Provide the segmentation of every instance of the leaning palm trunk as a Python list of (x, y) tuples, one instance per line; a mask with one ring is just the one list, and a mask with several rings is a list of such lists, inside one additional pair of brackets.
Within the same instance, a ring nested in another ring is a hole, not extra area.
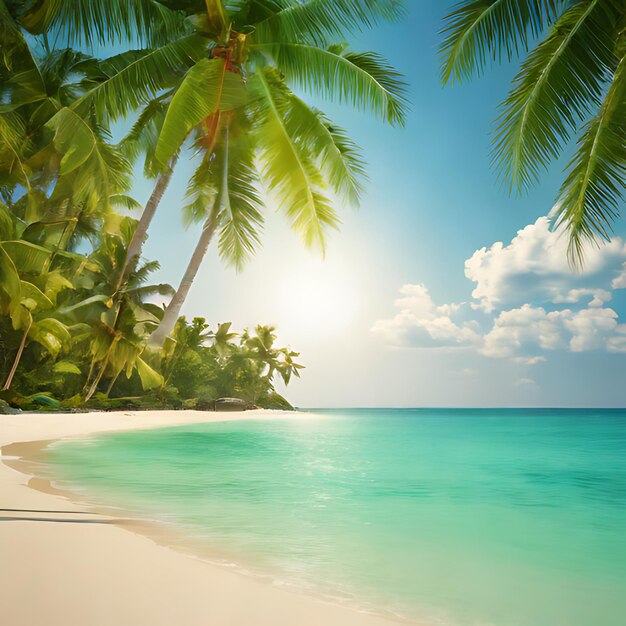
[(158, 348), (162, 346), (166, 338), (173, 330), (183, 305), (213, 237), (218, 224), (220, 212), (225, 200), (228, 196), (228, 160), (229, 150), (228, 146), (229, 136), (228, 129), (226, 127), (224, 145), (224, 162), (221, 188), (211, 210), (204, 224), (200, 238), (179, 286), (175, 294), (166, 309), (163, 317), (157, 329), (149, 338), (149, 345), (154, 348)]
[(101, 380), (107, 368), (109, 361), (110, 356), (114, 346), (116, 342), (116, 339), (113, 339), (109, 347), (103, 362), (99, 371), (96, 377), (90, 386), (85, 396), (85, 402), (89, 401), (96, 391)]
[(167, 168), (163, 173), (158, 176), (157, 181), (150, 197), (138, 222), (128, 247), (124, 264), (120, 272), (116, 286), (118, 290), (127, 276), (135, 271), (147, 236), (148, 229), (171, 179), (172, 173), (178, 157), (177, 153), (169, 160)]
[(13, 379), (18, 367), (26, 344), (27, 338), (31, 328), (32, 324), (32, 318), (30, 322), (24, 332), (13, 364), (8, 376), (2, 389), (4, 391), (9, 389), (12, 383)]
[(204, 258), (217, 226), (218, 202), (216, 202), (212, 212), (205, 222), (200, 238), (192, 256), (179, 286), (175, 294), (166, 309), (163, 317), (156, 331), (150, 336), (149, 345), (156, 348), (161, 347), (167, 337), (173, 330), (183, 305)]

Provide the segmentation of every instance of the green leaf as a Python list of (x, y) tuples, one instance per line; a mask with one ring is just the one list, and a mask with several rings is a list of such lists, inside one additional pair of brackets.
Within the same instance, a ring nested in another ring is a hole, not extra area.
[(292, 228), (300, 234), (305, 245), (309, 247), (319, 247), (323, 252), (325, 247), (325, 236), (328, 229), (338, 227), (340, 219), (323, 193), (326, 186), (321, 174), (312, 161), (312, 156), (304, 148), (294, 133), (295, 127), (289, 123), (288, 111), (289, 105), (289, 93), (285, 86), (270, 72), (255, 74), (256, 83), (253, 88), (258, 89), (259, 99), (258, 123), (261, 174), (270, 191), (276, 195), (280, 207), (290, 219)]
[(205, 0), (205, 4), (207, 13), (209, 32), (219, 37), (223, 36), (227, 33), (229, 25), (225, 9), (221, 0)]
[(67, 43), (84, 44), (91, 48), (95, 43), (103, 45), (117, 43), (140, 42), (151, 46), (160, 45), (186, 34), (185, 13), (168, 8), (165, 3), (152, 0), (73, 0), (70, 4), (65, 0), (49, 0), (42, 3), (35, 3), (32, 9), (24, 14), (21, 21), (32, 34), (40, 34), (45, 31), (57, 32)]
[(316, 155), (316, 164), (333, 190), (351, 204), (357, 207), (363, 189), (362, 185), (366, 177), (365, 166), (360, 150), (349, 138), (345, 131), (330, 121), (322, 112), (312, 108), (293, 94), (289, 94), (289, 123), (293, 135), (299, 137), (299, 140), (311, 154)]
[(63, 274), (60, 270), (53, 270), (46, 275), (44, 290), (46, 296), (52, 301), (56, 303), (56, 299), (59, 293), (67, 289), (73, 289), (73, 285)]
[(272, 41), (305, 41), (325, 46), (330, 39), (345, 38), (346, 33), (357, 33), (374, 27), (383, 21), (394, 21), (403, 16), (405, 11), (405, 3), (400, 0), (292, 0), (284, 3), (278, 11), (254, 25), (253, 41), (261, 43)]
[(70, 332), (66, 326), (54, 318), (45, 318), (34, 323), (29, 333), (30, 339), (40, 344), (55, 358), (63, 348), (69, 346), (71, 339)]
[(258, 52), (271, 59), (289, 81), (293, 81), (314, 95), (345, 102), (360, 110), (371, 111), (392, 125), (403, 125), (408, 111), (407, 86), (402, 77), (385, 59), (373, 52), (353, 53), (346, 50), (338, 51), (334, 48), (326, 49), (303, 43), (285, 42), (250, 46), (252, 50)]
[(22, 240), (2, 241), (2, 246), (6, 252), (11, 258), (18, 269), (20, 273), (35, 273), (39, 274), (43, 272), (52, 252), (51, 250), (35, 244)]
[(614, 60), (612, 49), (613, 35), (616, 24), (616, 13), (601, 0), (588, 0), (574, 5), (561, 16), (548, 35), (529, 55), (516, 78), (510, 95), (503, 104), (494, 141), (493, 158), (504, 179), (510, 182), (510, 188), (525, 189), (538, 180), (540, 173), (551, 160), (558, 157), (576, 125), (589, 114), (590, 109), (599, 103), (605, 79)]
[(141, 357), (138, 357), (136, 363), (136, 367), (144, 390), (148, 390), (158, 388), (162, 386), (164, 382), (163, 377), (146, 363)]
[(510, 60), (522, 50), (527, 50), (529, 43), (543, 32), (546, 26), (552, 23), (559, 12), (567, 3), (563, 0), (463, 0), (456, 5), (453, 11), (444, 18), (443, 43), (441, 47), (442, 65), (441, 71), (443, 84), (468, 78), (474, 73), (482, 71), (488, 59), (499, 60), (503, 57)]
[(126, 190), (129, 186), (130, 164), (123, 156), (118, 148), (106, 142), (106, 132), (99, 126), (90, 127), (78, 114), (66, 107), (54, 115), (47, 125), (55, 131), (53, 140), (55, 148), (63, 155), (60, 166), (61, 175), (50, 198), (52, 202), (61, 202), (71, 195), (76, 203), (84, 202), (94, 210), (98, 209), (105, 213), (110, 207), (110, 197)]
[[(21, 280), (21, 292), (22, 304), (26, 298), (34, 302), (36, 308), (44, 310), (51, 309), (55, 306), (53, 303), (44, 293), (31, 283)], [(30, 306), (26, 308), (33, 310)]]
[(623, 54), (599, 111), (586, 125), (579, 140), (577, 149), (568, 166), (568, 175), (561, 189), (557, 204), (558, 210), (556, 222), (565, 226), (570, 235), (569, 252), (570, 262), (576, 267), (581, 267), (584, 257), (584, 243), (596, 243), (597, 236), (609, 241), (613, 221), (617, 218), (620, 204), (624, 199), (626, 172), (626, 49)]
[(163, 166), (180, 147), (191, 130), (198, 124), (217, 111), (227, 111), (240, 107), (246, 100), (246, 91), (241, 75), (228, 70), (223, 59), (202, 59), (188, 71), (179, 88), (173, 97), (164, 121), (157, 145), (155, 157)]
[(84, 307), (89, 306), (93, 304), (98, 303), (106, 305), (110, 300), (112, 296), (106, 295), (95, 295), (81, 301), (66, 307), (59, 309), (59, 314), (64, 315), (75, 311)]
[(53, 367), (54, 372), (62, 374), (66, 374), (81, 375), (81, 371), (79, 367), (75, 364), (69, 361), (64, 360), (56, 362)]
[(60, 165), (61, 175), (69, 173), (84, 163), (92, 153), (96, 145), (96, 139), (94, 133), (78, 114), (66, 107), (61, 109), (46, 125), (55, 131), (54, 140), (55, 148), (63, 155)]
[(144, 207), (139, 202), (130, 196), (125, 194), (115, 194), (110, 197), (110, 203), (113, 208), (121, 208), (128, 211), (133, 211), (140, 210)]
[(13, 239), (14, 233), (14, 227), (13, 216), (5, 204), (0, 201), (0, 241)]
[(30, 188), (30, 168), (26, 162), (25, 155), (31, 145), (26, 130), (23, 119), (16, 112), (8, 112), (0, 115), (0, 168), (16, 178), (16, 182), (23, 184), (27, 189)]
[(174, 85), (182, 71), (206, 54), (208, 39), (199, 35), (192, 35), (169, 43), (157, 49), (130, 50), (102, 61), (99, 66), (103, 76), (79, 98), (69, 107), (81, 115), (87, 115), (93, 105), (103, 118), (110, 117), (114, 119), (149, 103), (151, 99), (164, 89)]

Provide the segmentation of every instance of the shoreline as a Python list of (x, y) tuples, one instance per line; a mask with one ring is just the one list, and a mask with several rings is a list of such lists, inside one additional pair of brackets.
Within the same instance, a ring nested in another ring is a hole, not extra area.
[(391, 626), (407, 622), (391, 617), (369, 613), (320, 597), (276, 586), (266, 577), (247, 574), (199, 555), (190, 541), (180, 540), (175, 531), (156, 521), (115, 515), (115, 511), (79, 501), (81, 495), (54, 487), (54, 480), (39, 477), (34, 469), (38, 454), (55, 441), (119, 431), (150, 429), (188, 424), (261, 419), (306, 419), (306, 413), (258, 410), (245, 412), (137, 411), (0, 415), (0, 493), (2, 497), (0, 551), (11, 566), (0, 569), (0, 601), (3, 616), (16, 626), (37, 626), (41, 623), (88, 626), (114, 623), (120, 626), (184, 623), (188, 626), (212, 623), (236, 626), (370, 626)]

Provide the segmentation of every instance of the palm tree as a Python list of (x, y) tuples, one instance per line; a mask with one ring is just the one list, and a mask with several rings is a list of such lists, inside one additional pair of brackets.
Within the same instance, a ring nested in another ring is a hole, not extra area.
[(21, 278), (13, 261), (4, 246), (0, 242), (0, 272), (3, 284), (1, 288), (8, 303), (7, 307), (0, 306), (0, 313), (10, 316), (14, 330), (21, 332), (21, 337), (12, 366), (1, 390), (9, 390), (25, 349), (28, 341), (33, 341), (41, 345), (54, 360), (62, 349), (66, 349), (70, 345), (71, 337), (69, 329), (54, 316), (54, 301), (34, 284)]
[(83, 322), (84, 332), (81, 337), (81, 343), (91, 362), (85, 386), (85, 401), (89, 400), (97, 390), (104, 377), (110, 378), (106, 393), (110, 392), (121, 373), (125, 371), (128, 378), (136, 370), (139, 376), (144, 390), (162, 386), (164, 380), (142, 357), (149, 335), (159, 323), (163, 309), (144, 300), (156, 294), (171, 295), (174, 290), (168, 285), (146, 285), (149, 275), (160, 267), (157, 262), (149, 262), (136, 269), (120, 290), (114, 282), (120, 266), (124, 261), (132, 228), (128, 227), (129, 217), (120, 219), (121, 224), (117, 233), (110, 232), (101, 234), (100, 244), (89, 257), (91, 269), (85, 272), (87, 280), (84, 284), (77, 278), (76, 287), (82, 287), (83, 293), (78, 292), (78, 297), (68, 301), (60, 311), (67, 320)]
[(59, 320), (56, 308), (58, 295), (71, 285), (58, 270), (50, 266), (53, 253), (51, 249), (25, 239), (24, 235), (32, 237), (33, 233), (45, 230), (46, 224), (39, 223), (37, 229), (22, 228), (14, 214), (0, 201), (0, 315), (8, 317), (11, 322), (12, 329), (20, 333), (20, 337), (10, 370), (2, 388), (6, 390), (10, 388), (26, 347), (31, 341), (39, 344), (54, 359), (70, 345), (71, 336), (69, 328)]
[[(93, 82), (70, 107), (63, 107), (49, 123), (57, 137), (56, 147), (72, 165), (93, 151), (94, 139), (80, 124), (94, 110), (100, 119), (111, 120), (156, 98), (171, 97), (154, 155), (160, 169), (154, 191), (139, 222), (117, 282), (120, 287), (136, 265), (148, 227), (169, 180), (173, 164), (186, 137), (199, 127), (206, 165), (218, 152), (233, 153), (235, 141), (222, 142), (223, 136), (230, 136), (230, 112), (245, 105), (250, 113), (255, 98), (257, 111), (267, 122), (255, 135), (259, 143), (252, 151), (265, 163), (260, 173), (307, 244), (323, 246), (324, 231), (339, 224), (338, 217), (324, 193), (326, 187), (344, 193), (352, 202), (358, 199), (363, 168), (355, 146), (320, 113), (299, 102), (287, 88), (287, 83), (365, 109), (370, 109), (392, 124), (403, 122), (405, 112), (404, 87), (397, 74), (381, 57), (372, 53), (355, 54), (333, 41), (353, 32), (402, 14), (402, 3), (398, 0), (270, 0), (260, 3), (255, 0), (244, 0), (226, 5), (220, 0), (181, 4), (181, 11), (171, 10), (172, 3), (155, 0), (110, 1), (83, 0), (69, 11), (62, 3), (45, 3), (37, 9), (16, 9), (11, 2), (7, 15), (13, 31), (22, 29), (45, 38), (53, 33), (69, 41), (102, 42), (123, 39), (138, 39), (153, 47), (124, 53), (109, 60), (101, 78)], [(247, 220), (233, 214), (226, 193), (219, 193), (219, 202), (212, 201), (204, 207), (205, 228), (196, 253), (164, 324), (159, 341), (171, 331), (187, 289), (214, 231), (219, 231), (221, 256), (240, 266), (255, 248), (260, 221), (257, 209), (247, 211)], [(267, 145), (269, 136), (278, 141), (280, 148)], [(245, 203), (249, 209), (255, 204), (249, 196)], [(305, 138), (304, 125), (313, 125)], [(287, 111), (284, 105), (287, 96), (291, 100)]]
[(406, 108), (404, 85), (396, 72), (380, 57), (372, 53), (354, 54), (344, 45), (330, 43), (337, 35), (398, 14), (398, 2), (323, 2), (312, 0), (306, 2), (268, 3), (261, 8), (256, 2), (245, 2), (227, 11), (219, 0), (208, 4), (208, 11), (198, 28), (213, 41), (209, 56), (191, 66), (171, 98), (154, 151), (154, 159), (166, 168), (189, 136), (204, 157), (188, 188), (189, 213), (203, 224), (201, 236), (178, 289), (150, 343), (158, 347), (171, 332), (210, 243), (217, 231), (221, 258), (238, 267), (248, 260), (259, 242), (263, 203), (256, 190), (263, 181), (306, 245), (323, 248), (327, 229), (337, 227), (340, 220), (328, 197), (329, 190), (351, 203), (358, 203), (364, 169), (358, 150), (342, 130), (290, 91), (289, 83), (375, 113), (391, 124), (403, 123)]
[(624, 199), (626, 163), (626, 8), (620, 0), (464, 0), (445, 18), (442, 73), (443, 83), (461, 81), (482, 71), (488, 60), (510, 59), (521, 52), (528, 52), (499, 116), (494, 141), (493, 159), (511, 189), (524, 190), (538, 181), (543, 170), (562, 153), (574, 133), (578, 133), (578, 139), (556, 202), (556, 223), (565, 226), (569, 234), (569, 258), (575, 267), (583, 262), (585, 243), (609, 240), (613, 222), (618, 217), (620, 204)]

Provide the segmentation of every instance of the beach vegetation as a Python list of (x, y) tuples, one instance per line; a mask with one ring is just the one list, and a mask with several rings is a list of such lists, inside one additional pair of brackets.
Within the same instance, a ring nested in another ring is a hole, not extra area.
[[(403, 124), (408, 107), (403, 79), (378, 53), (352, 51), (344, 42), (350, 34), (403, 15), (403, 3), (397, 0), (291, 1), (185, 2), (158, 0), (55, 2), (24, 3), (0, 0), (0, 397), (14, 406), (49, 409), (128, 405), (207, 406), (227, 396), (255, 405), (290, 406), (274, 389), (276, 379), (288, 384), (302, 370), (294, 350), (276, 347), (275, 328), (263, 325), (236, 334), (229, 324), (209, 325), (199, 317), (189, 322), (179, 314), (209, 246), (214, 240), (224, 262), (240, 270), (259, 247), (267, 206), (280, 210), (307, 247), (324, 250), (327, 234), (340, 224), (337, 206), (358, 204), (366, 174), (362, 153), (346, 133), (304, 98), (309, 93), (368, 112), (391, 125)], [(160, 262), (143, 259), (143, 246), (153, 219), (180, 158), (194, 158), (197, 165), (188, 183), (183, 222), (202, 224), (199, 240), (177, 289), (150, 281)], [(129, 193), (138, 166), (155, 185), (144, 207)], [(121, 120), (128, 119), (126, 136), (115, 142), (111, 128)], [(115, 45), (121, 51), (108, 58), (97, 58), (89, 52)], [(170, 298), (167, 307), (155, 303)]]
[(569, 235), (569, 256), (573, 266), (580, 266), (584, 259), (585, 244), (610, 240), (613, 225), (625, 197), (626, 149), (626, 9), (623, 2), (616, 0), (585, 0), (574, 2), (562, 0), (462, 0), (445, 19), (442, 50), (442, 81), (447, 84), (463, 81), (484, 71), (489, 62), (524, 57), (508, 95), (502, 104), (493, 138), (493, 161), (509, 190), (521, 192), (540, 181), (542, 174), (577, 138), (554, 209), (554, 223), (563, 225)]

